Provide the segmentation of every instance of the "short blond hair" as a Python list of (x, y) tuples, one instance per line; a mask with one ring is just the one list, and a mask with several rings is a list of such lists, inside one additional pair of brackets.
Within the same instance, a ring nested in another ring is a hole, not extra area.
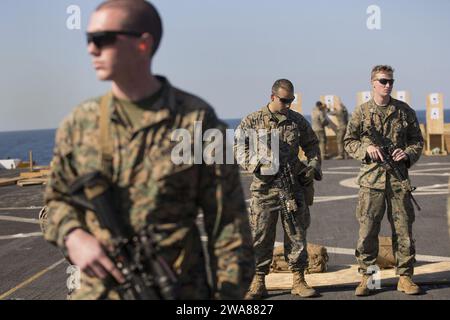
[(381, 72), (388, 73), (394, 73), (394, 69), (391, 66), (387, 65), (378, 65), (374, 67), (373, 66), (371, 73), (371, 80), (374, 80), (376, 75), (377, 74)]

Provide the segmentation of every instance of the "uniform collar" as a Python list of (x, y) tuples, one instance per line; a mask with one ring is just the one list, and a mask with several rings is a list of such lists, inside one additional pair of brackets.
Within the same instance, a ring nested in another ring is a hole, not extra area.
[[(138, 131), (161, 122), (170, 118), (173, 117), (177, 110), (175, 94), (175, 89), (171, 85), (169, 81), (165, 77), (159, 76), (155, 77), (161, 82), (162, 86), (162, 93), (157, 101), (153, 105), (151, 109), (144, 111), (144, 114), (141, 125), (133, 131)], [(113, 103), (113, 98), (110, 102), (111, 118), (112, 121), (121, 122), (121, 116), (116, 103)]]
[[(396, 101), (392, 96), (387, 106), (385, 107), (387, 108), (386, 113), (386, 119), (390, 116), (397, 111), (398, 107), (397, 109)], [(369, 107), (370, 105), (369, 111), (372, 113), (382, 116), (378, 111), (379, 106), (375, 103), (375, 102), (373, 98), (370, 100)]]
[(270, 121), (273, 121), (277, 123), (281, 123), (287, 120), (292, 120), (292, 111), (290, 110), (289, 109), (287, 115), (281, 115), (280, 120), (276, 117), (274, 113), (272, 113), (269, 109), (269, 104), (266, 105), (266, 106), (261, 109), (262, 115), (268, 117)]

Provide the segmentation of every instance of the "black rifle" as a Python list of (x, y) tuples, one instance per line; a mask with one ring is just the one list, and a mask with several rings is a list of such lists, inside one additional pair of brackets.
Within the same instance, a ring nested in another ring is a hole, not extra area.
[(107, 253), (125, 278), (125, 283), (121, 284), (115, 283), (118, 293), (123, 300), (175, 300), (178, 296), (177, 279), (169, 264), (159, 255), (156, 237), (153, 227), (149, 227), (135, 234), (124, 222), (123, 219), (113, 205), (114, 200), (111, 181), (99, 171), (79, 177), (71, 186), (71, 196), (69, 200), (73, 205), (84, 210), (94, 211), (102, 227), (110, 232), (113, 240), (113, 250)]
[(280, 198), (281, 213), (286, 219), (290, 232), (295, 235), (297, 232), (295, 226), (296, 226), (296, 222), (294, 214), (298, 211), (298, 205), (295, 197), (295, 193), (294, 189), (297, 184), (297, 182), (293, 174), (289, 162), (279, 168), (279, 172), (275, 182), (280, 190), (279, 196)]
[(368, 130), (368, 136), (372, 143), (374, 145), (378, 147), (382, 156), (383, 156), (383, 161), (380, 161), (381, 165), (388, 171), (398, 180), (400, 181), (402, 189), (407, 193), (419, 211), (422, 210), (411, 193), (417, 188), (411, 186), (410, 180), (404, 175), (400, 169), (398, 164), (393, 160), (392, 155), (393, 151), (397, 149), (395, 145), (390, 141), (388, 141), (381, 136), (381, 135), (375, 128), (373, 119), (371, 119), (371, 125)]

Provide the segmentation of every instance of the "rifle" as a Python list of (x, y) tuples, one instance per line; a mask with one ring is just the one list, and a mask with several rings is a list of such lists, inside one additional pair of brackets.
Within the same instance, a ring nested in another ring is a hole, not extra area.
[(290, 232), (295, 235), (297, 232), (295, 227), (296, 223), (294, 215), (298, 209), (298, 205), (295, 196), (294, 187), (297, 183), (293, 174), (289, 163), (281, 167), (277, 178), (275, 181), (276, 185), (280, 188), (280, 193), (279, 193), (281, 209), (281, 214), (285, 216)]
[(400, 181), (402, 189), (407, 193), (419, 211), (422, 210), (412, 194), (416, 187), (412, 187), (410, 182), (408, 178), (403, 174), (398, 165), (393, 159), (392, 154), (396, 147), (391, 141), (386, 141), (375, 128), (373, 118), (371, 120), (371, 125), (368, 129), (368, 136), (372, 143), (379, 148), (384, 160), (380, 162), (383, 167), (393, 175), (396, 179)]
[(158, 299), (169, 300), (177, 299), (178, 295), (177, 280), (175, 274), (169, 265), (159, 254), (156, 236), (153, 225), (135, 234), (124, 222), (119, 213), (112, 204), (114, 199), (112, 185), (109, 179), (98, 170), (80, 177), (70, 186), (71, 199), (70, 203), (84, 210), (90, 210), (95, 212), (102, 228), (106, 229), (110, 232), (113, 239), (113, 250), (108, 253), (125, 278), (124, 284), (115, 283), (120, 297), (125, 300), (154, 300)]

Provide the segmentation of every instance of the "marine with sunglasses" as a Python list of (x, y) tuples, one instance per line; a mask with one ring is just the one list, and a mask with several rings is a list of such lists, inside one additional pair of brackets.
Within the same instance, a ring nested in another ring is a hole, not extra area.
[(385, 144), (390, 144), (394, 146), (391, 154), (393, 161), (397, 162), (404, 176), (408, 178), (408, 169), (419, 160), (423, 147), (423, 139), (415, 111), (405, 103), (391, 97), (394, 81), (393, 77), (394, 71), (392, 67), (385, 65), (377, 65), (371, 71), (372, 99), (356, 108), (348, 125), (344, 141), (346, 150), (350, 156), (362, 162), (358, 178), (358, 183), (360, 187), (356, 216), (359, 223), (359, 237), (356, 250), (356, 257), (359, 264), (359, 271), (362, 275), (362, 280), (355, 292), (355, 296), (366, 296), (370, 294), (370, 267), (375, 265), (378, 254), (379, 243), (378, 237), (382, 220), (386, 210), (392, 231), (393, 252), (396, 258), (396, 274), (400, 276), (397, 289), (408, 294), (420, 294), (420, 288), (411, 280), (414, 273), (415, 253), (415, 242), (412, 232), (412, 226), (415, 219), (415, 214), (410, 194), (404, 190), (399, 180), (381, 164), (383, 157), (379, 146), (374, 144), (369, 133), (375, 131), (381, 137)]
[[(87, 35), (88, 47), (98, 79), (112, 82), (112, 92), (102, 97), (89, 100), (77, 107), (62, 123), (57, 132), (51, 177), (45, 193), (45, 199), (48, 206), (48, 223), (45, 233), (45, 239), (62, 249), (69, 261), (81, 269), (81, 286), (71, 294), (70, 299), (118, 299), (117, 286), (126, 280), (119, 261), (113, 261), (109, 252), (115, 244), (108, 230), (101, 228), (98, 217), (93, 212), (81, 210), (70, 201), (72, 181), (92, 171), (101, 171), (108, 176), (112, 184), (114, 206), (128, 228), (137, 233), (151, 229), (160, 255), (176, 275), (177, 299), (240, 299), (244, 297), (254, 273), (254, 259), (250, 229), (238, 166), (231, 164), (195, 164), (189, 161), (178, 164), (171, 160), (172, 149), (179, 143), (171, 139), (173, 131), (180, 128), (194, 136), (194, 125), (200, 123), (203, 131), (214, 128), (220, 129), (225, 134), (225, 125), (217, 118), (213, 109), (202, 99), (173, 87), (166, 78), (153, 75), (151, 65), (162, 36), (162, 25), (160, 17), (154, 6), (143, 0), (111, 0), (102, 3), (91, 16)], [(204, 227), (208, 237), (207, 249), (209, 261), (204, 253), (196, 221), (201, 210), (204, 217)], [(207, 276), (207, 267), (211, 272), (210, 282)]]
[[(293, 274), (292, 294), (304, 297), (311, 297), (316, 295), (315, 290), (306, 283), (304, 275), (308, 265), (306, 232), (310, 224), (310, 214), (305, 195), (304, 187), (295, 190), (296, 204), (292, 214), (293, 221), (289, 219), (282, 212), (280, 196), (280, 188), (277, 184), (277, 175), (283, 167), (289, 165), (293, 176), (299, 179), (310, 180), (306, 183), (301, 186), (312, 185), (313, 179), (320, 180), (322, 175), (319, 142), (307, 120), (300, 114), (289, 109), (294, 100), (294, 86), (288, 79), (280, 79), (275, 82), (272, 88), (271, 101), (265, 106), (244, 118), (238, 128), (246, 138), (244, 148), (240, 146), (241, 142), (235, 144), (235, 151), (238, 162), (245, 170), (253, 174), (253, 180), (251, 186), (250, 222), (252, 230), (256, 263), (256, 273), (247, 295), (248, 299), (260, 299), (268, 295), (265, 283), (265, 277), (269, 272), (273, 254), (278, 216), (280, 216), (284, 230), (284, 251), (285, 257)], [(258, 133), (258, 140), (262, 143), (266, 142), (266, 148), (259, 160), (251, 155), (257, 150), (252, 150), (250, 139), (253, 132)], [(300, 147), (305, 152), (308, 162), (307, 166), (300, 161), (299, 156)], [(278, 139), (278, 150), (272, 150), (273, 145), (271, 138)], [(279, 134), (271, 137), (272, 130)], [(273, 164), (278, 161), (278, 171)], [(308, 172), (307, 176), (300, 176), (304, 172)], [(270, 138), (262, 137), (264, 134)]]

